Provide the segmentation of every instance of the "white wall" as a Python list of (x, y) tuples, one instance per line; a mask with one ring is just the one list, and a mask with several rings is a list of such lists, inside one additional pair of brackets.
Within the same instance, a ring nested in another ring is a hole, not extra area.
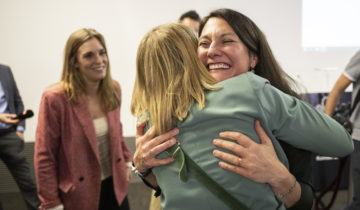
[[(63, 50), (66, 40), (71, 32), (83, 27), (93, 27), (103, 34), (107, 42), (113, 77), (121, 83), (123, 92), (122, 103), (122, 119), (125, 136), (134, 136), (136, 120), (131, 115), (129, 109), (135, 73), (135, 60), (137, 47), (140, 40), (147, 31), (154, 26), (176, 20), (185, 11), (192, 9), (197, 10), (201, 16), (207, 15), (209, 11), (222, 7), (232, 8), (245, 14), (254, 20), (267, 36), (274, 53), (286, 71), (305, 85), (309, 92), (328, 91), (331, 87), (354, 52), (354, 50), (348, 50), (324, 52), (304, 52), (301, 47), (301, 0), (200, 0), (196, 1), (192, 0), (171, 1), (167, 0), (105, 0), (101, 1), (93, 0), (0, 0), (0, 63), (9, 65), (12, 69), (26, 107), (34, 110), (37, 115), (42, 91), (49, 85), (59, 80), (62, 66)], [(27, 131), (24, 136), (29, 141), (34, 141), (37, 117), (27, 120)]]

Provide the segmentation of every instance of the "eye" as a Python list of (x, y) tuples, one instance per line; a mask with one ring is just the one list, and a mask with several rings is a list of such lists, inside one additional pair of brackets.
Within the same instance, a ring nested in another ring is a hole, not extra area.
[(230, 43), (234, 42), (234, 41), (230, 39), (225, 39), (227, 40), (223, 40), (223, 43), (227, 44), (225, 43)]
[(87, 59), (88, 59), (92, 58), (93, 54), (92, 52), (87, 52), (89, 53), (86, 53), (82, 56)]
[(207, 41), (199, 41), (199, 46), (204, 47), (205, 47), (209, 46), (209, 42)]
[(107, 54), (105, 50), (105, 49), (101, 50), (100, 50), (99, 54), (102, 55), (102, 56)]

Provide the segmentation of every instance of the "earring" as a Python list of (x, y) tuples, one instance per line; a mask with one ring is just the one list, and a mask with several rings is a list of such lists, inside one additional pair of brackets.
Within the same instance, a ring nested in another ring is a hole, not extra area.
[(255, 73), (255, 69), (252, 67), (250, 67), (249, 70), (249, 72)]

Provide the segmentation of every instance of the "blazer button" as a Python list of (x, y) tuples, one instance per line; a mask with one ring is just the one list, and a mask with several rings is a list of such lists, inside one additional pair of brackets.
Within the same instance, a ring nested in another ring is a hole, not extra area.
[(121, 158), (119, 158), (118, 157), (117, 162), (120, 162), (121, 160)]
[(84, 177), (80, 177), (79, 180), (81, 183), (84, 179)]

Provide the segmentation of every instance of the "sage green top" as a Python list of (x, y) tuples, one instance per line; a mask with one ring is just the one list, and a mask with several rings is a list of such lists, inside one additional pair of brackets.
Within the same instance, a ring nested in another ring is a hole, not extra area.
[[(219, 160), (213, 156), (212, 152), (215, 148), (211, 141), (222, 131), (239, 131), (259, 143), (260, 141), (254, 129), (254, 120), (258, 119), (272, 141), (279, 159), (288, 168), (288, 161), (277, 139), (280, 139), (296, 147), (312, 151), (321, 155), (332, 156), (345, 156), (353, 151), (353, 145), (351, 137), (340, 124), (331, 118), (315, 109), (307, 103), (287, 95), (270, 85), (268, 81), (251, 73), (245, 73), (218, 83), (222, 88), (215, 91), (208, 91), (206, 98), (206, 107), (200, 111), (197, 104), (191, 107), (187, 117), (177, 125), (181, 132), (175, 138), (180, 141), (181, 147), (209, 176), (215, 180), (236, 198), (245, 204), (251, 209), (258, 210), (286, 209), (276, 198), (269, 184), (257, 183), (232, 172), (226, 171), (218, 166)], [(159, 186), (162, 190), (161, 199), (161, 205), (164, 210), (224, 210), (229, 208), (209, 191), (189, 173), (187, 182), (181, 181), (179, 177), (180, 167), (175, 161), (174, 163), (154, 168), (153, 170)], [(166, 152), (159, 154), (158, 158), (166, 158)]]

